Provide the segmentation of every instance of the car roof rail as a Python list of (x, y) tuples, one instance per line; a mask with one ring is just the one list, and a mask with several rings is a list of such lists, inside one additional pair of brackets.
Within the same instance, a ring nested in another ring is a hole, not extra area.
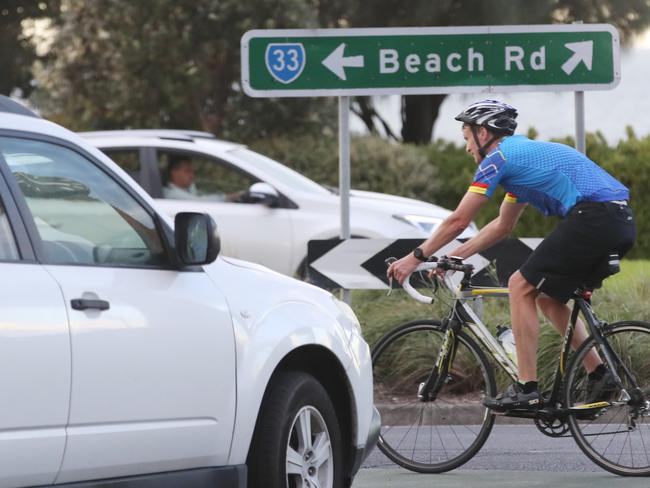
[(20, 115), (29, 116), (38, 118), (42, 118), (33, 111), (27, 107), (16, 101), (4, 95), (0, 95), (0, 112), (15, 114)]
[(81, 136), (90, 138), (113, 137), (140, 137), (166, 139), (189, 141), (196, 139), (216, 139), (215, 135), (207, 132), (188, 130), (158, 129), (135, 129), (131, 130), (116, 130), (98, 131), (78, 132)]

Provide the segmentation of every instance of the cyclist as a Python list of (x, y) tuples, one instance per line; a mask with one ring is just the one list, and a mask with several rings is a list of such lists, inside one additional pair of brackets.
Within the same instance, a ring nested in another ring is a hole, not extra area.
[[(626, 187), (580, 152), (563, 144), (535, 141), (515, 134), (517, 109), (497, 100), (485, 100), (471, 105), (454, 119), (461, 121), (466, 148), (478, 166), (472, 183), (455, 210), (419, 247), (390, 266), (387, 272), (401, 283), (421, 262), (457, 237), (467, 226), (500, 185), (507, 191), (497, 217), (480, 230), (476, 235), (453, 250), (450, 255), (466, 258), (497, 243), (511, 233), (526, 205), (530, 204), (546, 216), (556, 215), (562, 218), (556, 227), (540, 244), (521, 267), (509, 280), (511, 322), (514, 335), (519, 369), (519, 381), (494, 398), (484, 399), (487, 407), (501, 411), (517, 408), (537, 408), (543, 404), (537, 385), (536, 357), (539, 332), (538, 307), (560, 332), (565, 332), (572, 310), (565, 304), (580, 285), (597, 286), (603, 277), (602, 266), (610, 252), (617, 251), (621, 257), (632, 247), (636, 233), (633, 215), (628, 202), (630, 193)], [(614, 385), (611, 375), (593, 349), (584, 361), (588, 375), (587, 402), (603, 399), (612, 393)], [(584, 324), (578, 323), (572, 339), (574, 350), (587, 337)]]

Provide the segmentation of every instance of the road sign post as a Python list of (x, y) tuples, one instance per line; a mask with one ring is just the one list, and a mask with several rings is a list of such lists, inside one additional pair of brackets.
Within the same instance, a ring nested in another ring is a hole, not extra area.
[[(574, 95), (575, 117), (575, 131), (576, 137), (575, 141), (576, 149), (586, 155), (586, 140), (585, 117), (584, 95), (584, 91), (576, 91)], [(575, 21), (574, 25), (583, 24), (583, 21)]]
[[(350, 157), (350, 139), (349, 126), (350, 98), (346, 95), (339, 97), (339, 183), (341, 224), (340, 235), (341, 239), (346, 240), (350, 238), (350, 215), (349, 202), (351, 182)], [(343, 287), (342, 294), (342, 300), (349, 304), (351, 300), (349, 289)]]

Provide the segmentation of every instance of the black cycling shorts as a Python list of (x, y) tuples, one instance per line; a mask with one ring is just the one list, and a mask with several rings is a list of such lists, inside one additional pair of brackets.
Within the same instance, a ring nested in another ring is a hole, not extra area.
[(606, 269), (608, 255), (612, 252), (618, 252), (621, 257), (630, 250), (634, 242), (636, 231), (632, 210), (628, 205), (611, 202), (580, 202), (574, 206), (570, 212), (540, 244), (521, 267), (520, 271), (525, 279), (539, 290), (565, 304), (573, 295), (577, 288), (582, 286), (597, 287), (607, 274)]

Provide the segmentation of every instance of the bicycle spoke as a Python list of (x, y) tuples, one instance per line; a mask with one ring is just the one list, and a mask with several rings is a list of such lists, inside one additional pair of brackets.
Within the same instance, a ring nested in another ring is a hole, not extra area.
[[(640, 462), (644, 462), (650, 465), (650, 460), (648, 456), (648, 451), (647, 453), (643, 432), (641, 432), (640, 437), (639, 435), (642, 448), (642, 457), (646, 459), (641, 459)], [(646, 425), (644, 421), (645, 430), (647, 431), (647, 423)]]
[(429, 464), (432, 464), (433, 460), (433, 414), (431, 410), (430, 432), (429, 433)]
[(415, 459), (415, 450), (417, 446), (417, 442), (419, 433), (419, 428), (422, 424), (424, 409), (421, 409), (418, 424), (418, 428), (416, 431), (415, 442), (414, 440), (412, 454), (412, 459)]
[(406, 438), (411, 431), (413, 427), (413, 424), (411, 424), (411, 425), (398, 444), (397, 443), (396, 450), (400, 450), (399, 449)]

